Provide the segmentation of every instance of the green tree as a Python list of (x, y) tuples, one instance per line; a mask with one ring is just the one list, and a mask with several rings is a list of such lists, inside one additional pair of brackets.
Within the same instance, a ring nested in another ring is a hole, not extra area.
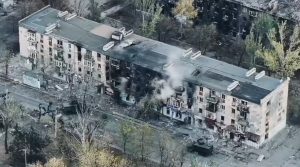
[(194, 6), (194, 0), (179, 0), (179, 1), (173, 11), (173, 13), (177, 19), (180, 23), (181, 36), (182, 38), (183, 28), (183, 24), (187, 23), (186, 22), (186, 21), (191, 20), (197, 17), (198, 15), (198, 11)]
[(153, 35), (156, 33), (157, 29), (157, 26), (160, 21), (161, 21), (161, 17), (162, 7), (158, 4), (156, 4), (155, 11), (151, 17), (150, 21), (146, 22), (143, 23), (142, 28), (143, 35), (147, 37), (152, 37), (153, 39)]
[(150, 96), (147, 96), (143, 102), (142, 106), (141, 107), (141, 117), (144, 119), (157, 118), (158, 114), (160, 112), (158, 112), (161, 108), (161, 102), (159, 100), (151, 98)]
[(253, 23), (251, 28), (251, 32), (253, 32), (255, 39), (255, 41), (263, 40), (263, 43), (268, 38), (267, 36), (270, 30), (277, 27), (277, 25), (273, 17), (272, 17), (268, 14), (261, 14)]
[(122, 122), (119, 128), (121, 137), (122, 138), (123, 152), (126, 153), (126, 147), (128, 142), (130, 138), (130, 136), (131, 138), (133, 134), (136, 129), (136, 128), (131, 122), (125, 121), (126, 122)]
[(252, 30), (249, 35), (246, 38), (245, 42), (245, 46), (246, 52), (248, 56), (250, 59), (250, 66), (255, 66), (256, 51), (262, 49), (261, 38), (255, 39), (254, 34), (254, 33)]
[(24, 162), (33, 163), (38, 162), (42, 162), (44, 163), (46, 161), (45, 156), (43, 149), (51, 143), (50, 139), (47, 135), (45, 136), (39, 133), (34, 129), (32, 127), (29, 129), (20, 129), (17, 125), (13, 134), (14, 138), (9, 148), (14, 165), (15, 164), (18, 166), (23, 166)]
[(276, 72), (279, 76), (284, 77), (290, 77), (294, 75), (294, 72), (300, 69), (300, 47), (296, 47), (299, 43), (300, 42), (299, 37), (300, 32), (298, 26), (294, 27), (293, 34), (289, 37), (290, 41), (289, 48), (285, 49), (284, 46), (285, 41), (284, 40), (286, 37), (285, 31), (286, 27), (286, 22), (280, 25), (279, 24), (279, 29), (278, 33), (275, 29), (272, 29), (268, 34), (268, 38), (270, 42), (271, 46), (270, 48), (264, 48), (256, 52), (257, 56), (261, 57), (264, 61), (265, 65), (267, 66), (270, 71)]
[(157, 28), (158, 40), (164, 42), (166, 41), (166, 39), (170, 38), (171, 34), (175, 34), (173, 33), (176, 32), (176, 24), (174, 20), (172, 18), (164, 16), (163, 14), (162, 17), (160, 21), (157, 26)]
[(203, 54), (205, 54), (207, 50), (214, 48), (217, 44), (217, 40), (218, 34), (216, 27), (214, 24), (209, 24), (211, 25), (202, 25), (194, 30), (193, 28), (192, 31), (187, 32), (187, 35), (191, 35), (187, 38), (191, 40), (189, 42), (196, 45), (201, 50)]
[[(16, 121), (17, 123), (17, 119), (20, 118), (21, 114), (21, 106), (14, 101), (13, 101), (9, 99), (5, 99), (3, 104), (0, 105), (0, 118), (2, 121), (3, 126), (4, 124), (5, 136), (4, 140), (5, 152), (7, 155), (8, 151), (8, 131), (9, 127), (11, 127)], [(8, 94), (7, 94), (5, 98), (9, 97), (8, 96)]]
[[(89, 13), (88, 18), (94, 21), (100, 22), (101, 20), (101, 5), (100, 5), (98, 0), (96, 3), (96, 0), (89, 0), (89, 5), (88, 10), (89, 8)], [(101, 0), (100, 3), (103, 3), (103, 0)]]
[(137, 12), (141, 13), (142, 17), (142, 24), (143, 26), (147, 24), (145, 24), (146, 18), (146, 16), (150, 16), (154, 14), (156, 10), (155, 8), (156, 6), (156, 0), (132, 0), (132, 2)]
[(80, 167), (130, 167), (132, 166), (131, 162), (124, 158), (123, 157), (114, 155), (107, 150), (103, 149), (99, 149), (94, 147), (95, 148), (92, 148), (83, 152), (82, 153), (79, 158)]
[(63, 159), (61, 158), (51, 158), (47, 163), (43, 165), (39, 162), (34, 165), (30, 166), (33, 167), (67, 167), (65, 164)]

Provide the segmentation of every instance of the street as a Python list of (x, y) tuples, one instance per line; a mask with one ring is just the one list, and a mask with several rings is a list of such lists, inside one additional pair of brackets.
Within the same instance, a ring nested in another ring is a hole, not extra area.
[[(214, 162), (221, 167), (238, 167), (242, 166), (249, 167), (263, 167), (274, 166), (274, 161), (280, 167), (296, 167), (300, 166), (300, 139), (300, 130), (296, 127), (288, 127), (274, 138), (274, 140), (268, 143), (262, 148), (258, 150), (250, 148), (240, 154), (247, 155), (252, 152), (256, 154), (263, 154), (266, 158), (261, 162), (257, 162), (255, 157), (248, 158), (248, 162), (244, 162), (236, 159), (236, 154), (225, 154), (221, 151), (228, 149), (225, 147), (221, 150), (216, 147), (216, 153), (210, 157), (204, 157), (188, 153), (186, 158), (190, 163), (190, 159), (199, 159), (200, 162)], [(14, 99), (30, 109), (37, 109), (39, 104), (48, 104), (49, 101), (56, 103), (58, 99), (37, 89), (22, 85), (0, 80), (0, 92), (9, 91)], [(119, 133), (119, 127), (123, 120), (130, 120), (139, 127), (143, 122), (121, 114), (122, 110), (130, 110), (130, 108), (126, 108), (116, 105), (103, 95), (103, 97), (99, 94), (98, 100), (100, 108), (98, 108), (96, 113), (95, 118), (99, 118), (102, 113), (108, 114), (108, 121), (105, 127), (105, 130), (118, 145), (121, 144)], [(179, 137), (175, 134), (189, 134), (191, 137), (193, 133), (197, 133), (196, 131), (180, 127), (168, 127), (173, 131), (174, 138), (180, 142), (184, 141), (183, 136)], [(156, 123), (154, 129), (157, 137), (161, 129), (166, 127), (166, 125), (160, 125)], [(153, 153), (153, 160), (158, 161), (157, 153)], [(156, 138), (154, 141), (158, 141)], [(157, 142), (153, 143), (157, 145)]]

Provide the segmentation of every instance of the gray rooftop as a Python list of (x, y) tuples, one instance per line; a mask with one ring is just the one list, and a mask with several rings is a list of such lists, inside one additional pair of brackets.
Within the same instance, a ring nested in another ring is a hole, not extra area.
[(246, 7), (255, 9), (261, 11), (262, 11), (287, 19), (292, 20), (299, 23), (300, 21), (300, 0), (225, 0), (231, 2), (239, 3)]
[[(205, 56), (201, 56), (193, 60), (189, 57), (183, 57), (185, 49), (180, 48), (133, 34), (125, 38), (123, 42), (130, 40), (137, 42), (138, 44), (123, 48), (122, 43), (115, 46), (106, 52), (102, 50), (103, 46), (110, 41), (110, 36), (116, 29), (112, 27), (102, 24), (80, 17), (76, 17), (68, 21), (62, 20), (56, 16), (59, 11), (50, 7), (46, 7), (19, 22), (19, 25), (34, 31), (41, 33), (45, 33), (45, 28), (50, 25), (59, 21), (60, 27), (54, 30), (49, 36), (58, 36), (74, 43), (80, 44), (86, 49), (95, 51), (114, 58), (131, 62), (135, 64), (167, 75), (174, 79), (182, 79), (220, 91), (224, 92), (245, 100), (259, 104), (261, 99), (262, 99), (281, 84), (280, 80), (266, 76), (265, 76), (258, 80), (254, 79), (255, 74), (249, 77), (244, 76), (248, 70), (220, 61)], [(240, 85), (230, 92), (227, 91), (227, 87), (234, 81), (239, 81)], [(200, 71), (200, 75), (194, 76), (192, 74), (196, 69)], [(166, 64), (172, 64), (169, 68), (165, 69), (162, 67)]]

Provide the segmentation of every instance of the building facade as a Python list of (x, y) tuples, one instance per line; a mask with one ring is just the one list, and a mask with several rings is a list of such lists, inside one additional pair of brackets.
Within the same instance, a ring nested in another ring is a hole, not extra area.
[[(219, 31), (226, 35), (239, 36), (243, 38), (243, 39), (249, 34), (252, 22), (260, 15), (269, 15), (279, 19), (288, 21), (289, 24), (299, 24), (300, 20), (300, 13), (299, 15), (300, 7), (299, 2), (296, 0), (283, 1), (275, 0), (270, 1), (252, 0), (195, 0), (195, 6), (198, 10), (198, 17), (193, 20), (197, 24), (201, 23), (208, 24), (214, 23)], [(164, 12), (172, 16), (172, 11), (178, 1), (179, 0), (158, 0), (164, 7)]]
[(111, 95), (128, 104), (133, 104), (137, 103), (146, 96), (150, 96), (161, 102), (160, 112), (164, 115), (176, 120), (190, 124), (196, 128), (207, 128), (220, 134), (220, 136), (238, 140), (254, 147), (259, 147), (285, 127), (286, 121), (288, 90), (289, 79), (280, 80), (266, 76), (264, 71), (256, 72), (255, 68), (248, 70), (201, 55), (200, 51), (195, 52), (191, 49), (183, 49), (136, 35), (133, 31), (122, 28), (118, 29), (102, 24), (94, 22), (67, 12), (62, 12), (48, 6), (19, 21), (20, 55), (24, 58), (24, 63), (29, 69), (36, 70), (42, 69), (55, 77), (72, 83), (74, 75), (87, 81), (92, 82), (99, 92)]

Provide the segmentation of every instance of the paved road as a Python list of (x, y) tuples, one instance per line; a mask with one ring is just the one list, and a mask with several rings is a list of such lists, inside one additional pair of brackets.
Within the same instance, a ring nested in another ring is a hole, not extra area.
[[(253, 159), (247, 163), (238, 160), (234, 158), (234, 155), (230, 155), (216, 154), (211, 157), (202, 157), (192, 154), (187, 154), (187, 160), (194, 159), (199, 159), (200, 162), (207, 162), (212, 161), (217, 163), (221, 167), (270, 167), (300, 167), (300, 129), (297, 127), (293, 127), (289, 129), (286, 129), (274, 138), (274, 142), (270, 142), (265, 148), (255, 151), (257, 153), (266, 155), (268, 159), (266, 159), (261, 162), (257, 162), (256, 159)], [(47, 104), (49, 100), (54, 102), (58, 100), (51, 96), (36, 89), (32, 88), (22, 85), (14, 84), (0, 79), (0, 92), (5, 92), (6, 88), (10, 92), (14, 99), (31, 108), (37, 108), (40, 103)], [(109, 120), (105, 128), (107, 132), (111, 135), (115, 142), (119, 143), (121, 142), (120, 137), (118, 134), (118, 128), (121, 122), (125, 120), (127, 121), (130, 120), (138, 125), (143, 124), (141, 121), (125, 116), (119, 114), (115, 114), (111, 111), (116, 111), (122, 109), (117, 107), (117, 105), (111, 104), (106, 104), (106, 106), (100, 104), (101, 108), (97, 109), (97, 114), (105, 113), (109, 115)], [(174, 134), (178, 133), (180, 130), (176, 131), (176, 128), (171, 128), (175, 131)], [(159, 127), (155, 127), (157, 133), (159, 133)], [(94, 117), (99, 119), (99, 115)], [(107, 103), (105, 100), (103, 103)], [(107, 107), (103, 109), (102, 107)]]

